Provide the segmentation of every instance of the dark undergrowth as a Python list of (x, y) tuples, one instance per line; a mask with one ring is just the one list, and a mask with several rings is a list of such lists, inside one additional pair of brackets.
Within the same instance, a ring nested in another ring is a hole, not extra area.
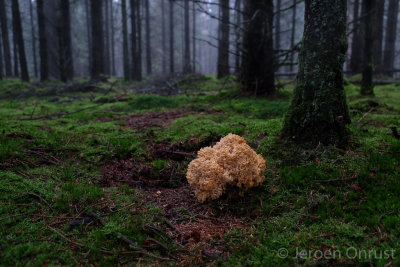
[[(0, 265), (8, 266), (69, 265), (211, 265), (236, 266), (348, 265), (396, 266), (400, 264), (400, 140), (395, 136), (400, 126), (400, 88), (397, 83), (376, 87), (376, 97), (361, 97), (357, 86), (349, 83), (346, 88), (352, 122), (350, 126), (351, 142), (347, 148), (342, 149), (320, 145), (308, 151), (278, 138), (293, 85), (285, 86), (276, 100), (258, 99), (241, 95), (232, 79), (218, 80), (212, 77), (193, 77), (178, 84), (181, 94), (166, 97), (165, 93), (137, 94), (143, 84), (127, 84), (118, 80), (92, 85), (65, 87), (57, 83), (32, 85), (13, 80), (0, 81)], [(229, 133), (239, 134), (267, 160), (266, 180), (262, 187), (251, 190), (240, 198), (233, 189), (219, 200), (202, 204), (197, 204), (185, 178), (186, 167), (201, 147), (211, 145)]]

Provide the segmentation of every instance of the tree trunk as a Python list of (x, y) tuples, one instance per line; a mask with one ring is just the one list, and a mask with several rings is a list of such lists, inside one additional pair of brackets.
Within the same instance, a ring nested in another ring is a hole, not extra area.
[(150, 19), (149, 0), (145, 0), (145, 8), (146, 18), (145, 22), (146, 32), (146, 69), (147, 75), (151, 75), (152, 73), (152, 68), (151, 49), (151, 36)]
[(105, 4), (104, 13), (105, 20), (104, 27), (104, 34), (105, 32), (104, 41), (105, 48), (104, 61), (104, 72), (108, 75), (110, 75), (110, 34), (109, 27), (110, 29), (109, 22), (110, 22), (109, 17), (109, 6), (110, 0), (104, 0), (104, 6)]
[(274, 76), (274, 62), (273, 39), (273, 0), (247, 0), (245, 7), (244, 24), (245, 30), (243, 38), (243, 50), (241, 74), (241, 80), (244, 92), (250, 92), (256, 96), (271, 96), (275, 95)]
[(196, 4), (193, 0), (192, 7), (192, 72), (195, 73), (196, 71), (196, 11), (195, 4)]
[(14, 25), (14, 34), (16, 37), (17, 44), (18, 48), (18, 52), (19, 60), (21, 71), (21, 79), (24, 81), (29, 82), (29, 77), (26, 58), (24, 45), (23, 32), (21, 23), (21, 19), (18, 0), (12, 0), (12, 10)]
[[(297, 13), (296, 15), (297, 9), (297, 0), (293, 0), (292, 20), (291, 41), (291, 49), (293, 50), (295, 45), (296, 23), (296, 19)], [(290, 64), (289, 68), (290, 72), (293, 72), (294, 66), (294, 59), (295, 51), (292, 51), (290, 55)]]
[(12, 76), (12, 70), (11, 55), (9, 39), (7, 20), (5, 5), (5, 0), (0, 0), (0, 17), (1, 29), (3, 45), (4, 56), (5, 68), (5, 74), (8, 78)]
[(397, 24), (399, 6), (399, 0), (389, 0), (388, 15), (386, 30), (385, 44), (384, 53), (383, 66), (384, 66), (383, 70), (385, 74), (392, 76), (393, 74), (392, 72), (394, 67), (395, 51)]
[(59, 30), (60, 45), (59, 46), (60, 54), (59, 52), (60, 76), (62, 81), (65, 82), (69, 81), (73, 79), (73, 60), (72, 51), (71, 30), (70, 7), (69, 0), (62, 0), (60, 3), (61, 15), (59, 25), (60, 29)]
[(184, 0), (184, 56), (183, 73), (187, 74), (191, 72), (190, 45), (190, 35), (189, 16), (189, 0)]
[(92, 44), (92, 57), (93, 63), (92, 61), (91, 79), (95, 80), (99, 79), (102, 74), (104, 74), (104, 64), (103, 57), (104, 53), (103, 36), (103, 26), (102, 5), (102, 1), (96, 0), (90, 0), (91, 6), (91, 22)]
[(379, 1), (375, 1), (375, 9), (374, 22), (373, 24), (375, 29), (374, 33), (375, 35), (373, 49), (373, 54), (375, 70), (375, 73), (378, 74), (382, 73), (382, 61), (383, 39), (383, 29), (384, 13), (385, 1), (381, 0), (377, 0)]
[(219, 23), (219, 35), (220, 37), (218, 43), (218, 55), (217, 76), (218, 78), (222, 78), (230, 74), (229, 63), (229, 6), (229, 0), (221, 0), (219, 1), (221, 12), (221, 19)]
[(13, 24), (13, 51), (14, 69), (14, 75), (15, 77), (19, 77), (19, 68), (18, 45), (17, 36), (14, 32), (15, 25), (15, 21), (14, 18), (12, 22)]
[(165, 74), (166, 72), (166, 52), (167, 54), (166, 47), (166, 31), (165, 22), (166, 24), (165, 17), (165, 0), (161, 0), (161, 4), (162, 12), (161, 16), (162, 40), (162, 73)]
[(329, 0), (305, 0), (305, 22), (303, 38), (299, 59), (299, 69), (295, 91), (291, 106), (285, 120), (283, 131), (283, 136), (288, 137), (297, 143), (309, 146), (315, 146), (319, 144), (341, 146), (346, 144), (348, 140), (348, 133), (345, 126), (350, 122), (343, 84), (343, 64), (345, 60), (345, 53), (347, 48), (346, 29), (346, 0), (338, 0), (333, 2)]
[(170, 14), (169, 19), (170, 33), (169, 31), (170, 37), (170, 73), (173, 74), (174, 72), (174, 64), (175, 66), (174, 59), (174, 9), (173, 0), (168, 0), (170, 1), (169, 8)]
[(274, 43), (275, 41), (275, 50), (279, 50), (280, 48), (280, 39), (281, 27), (280, 29), (281, 14), (280, 9), (281, 11), (281, 0), (277, 0), (276, 3), (277, 3), (276, 7), (275, 22), (275, 38)]
[(4, 79), (3, 78), (3, 56), (2, 43), (0, 40), (0, 80)]
[(130, 72), (129, 63), (128, 59), (129, 59), (128, 39), (127, 20), (126, 0), (121, 0), (122, 23), (123, 46), (123, 59), (124, 73), (124, 77), (125, 81), (131, 80), (130, 79)]
[(111, 75), (114, 76), (116, 75), (115, 54), (115, 38), (114, 19), (114, 13), (113, 6), (114, 8), (113, 1), (111, 1), (110, 4), (110, 14), (111, 32)]
[(235, 60), (235, 71), (236, 75), (240, 75), (241, 55), (241, 39), (242, 15), (241, 10), (242, 12), (241, 6), (242, 8), (242, 0), (236, 0), (235, 5), (236, 23), (235, 32), (236, 51)]
[[(354, 11), (353, 18), (354, 22), (353, 27), (352, 44), (351, 47), (350, 70), (353, 74), (361, 72), (362, 65), (362, 61), (363, 41), (360, 24), (359, 12), (360, 4), (360, 0), (355, 0), (354, 3)], [(361, 15), (364, 16), (364, 12), (361, 12)]]
[(364, 49), (363, 66), (361, 86), (361, 95), (373, 95), (373, 88), (374, 90), (373, 79), (374, 66), (373, 57), (374, 33), (374, 28), (373, 24), (375, 15), (374, 12), (375, 4), (375, 0), (363, 0), (363, 9), (366, 15), (363, 21), (363, 27), (365, 35), (364, 36)]
[(39, 46), (40, 52), (39, 50), (40, 58), (40, 81), (44, 81), (48, 80), (49, 75), (48, 66), (48, 61), (47, 57), (48, 53), (47, 48), (46, 27), (44, 12), (44, 0), (37, 0), (36, 4), (37, 4), (38, 29), (39, 31)]
[(86, 22), (87, 30), (86, 28), (87, 34), (87, 38), (88, 56), (88, 62), (89, 70), (92, 70), (92, 53), (91, 51), (92, 47), (92, 43), (91, 24), (91, 20), (90, 13), (89, 0), (85, 0), (85, 6)]
[(34, 66), (34, 71), (35, 77), (38, 77), (37, 58), (36, 55), (36, 46), (35, 29), (34, 25), (33, 8), (32, 1), (30, 0), (28, 0), (29, 4), (30, 17), (31, 29), (32, 48), (32, 54)]
[(138, 70), (137, 49), (137, 36), (136, 9), (136, 1), (138, 0), (130, 0), (131, 14), (131, 29), (132, 33), (131, 34), (131, 52), (132, 62), (131, 66), (132, 66), (131, 72), (132, 70), (131, 76), (133, 80), (137, 80), (138, 79), (137, 74)]
[(136, 80), (141, 81), (142, 79), (142, 26), (141, 7), (141, 2), (142, 1), (138, 0), (136, 2), (136, 8), (137, 16), (136, 14), (137, 22), (137, 35), (138, 33), (137, 42), (137, 59), (138, 67), (137, 71), (138, 79)]

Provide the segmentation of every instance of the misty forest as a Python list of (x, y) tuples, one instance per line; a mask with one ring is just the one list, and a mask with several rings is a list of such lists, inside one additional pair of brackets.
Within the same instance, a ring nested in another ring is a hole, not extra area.
[(400, 0), (0, 0), (0, 266), (354, 266), (400, 266)]

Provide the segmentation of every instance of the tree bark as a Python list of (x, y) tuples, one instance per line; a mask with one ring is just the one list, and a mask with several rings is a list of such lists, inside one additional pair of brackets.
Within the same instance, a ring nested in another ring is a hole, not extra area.
[(389, 75), (393, 75), (392, 71), (394, 66), (395, 52), (396, 39), (397, 23), (399, 7), (399, 0), (389, 0), (388, 15), (386, 30), (385, 44), (384, 53), (383, 66), (384, 66), (383, 70), (385, 74)]
[(342, 146), (347, 144), (348, 136), (346, 125), (350, 122), (343, 84), (343, 65), (347, 48), (346, 27), (346, 0), (338, 0), (333, 2), (329, 0), (305, 0), (305, 22), (303, 38), (299, 59), (299, 69), (295, 91), (291, 106), (286, 116), (283, 131), (283, 136), (288, 137), (297, 143), (311, 147), (320, 144)]
[[(354, 3), (354, 11), (353, 18), (354, 22), (353, 27), (352, 44), (351, 47), (350, 70), (353, 74), (358, 73), (362, 71), (362, 59), (363, 43), (361, 30), (359, 13), (360, 3), (361, 0), (355, 0)], [(364, 16), (364, 12), (361, 12), (361, 15)]]
[(130, 76), (129, 59), (128, 39), (127, 20), (126, 0), (121, 0), (122, 23), (123, 46), (123, 59), (124, 73), (124, 77), (125, 81), (126, 81), (130, 80)]
[(378, 74), (382, 73), (382, 61), (383, 39), (383, 34), (384, 30), (383, 27), (384, 17), (384, 13), (385, 1), (381, 0), (379, 0), (375, 2), (375, 13), (373, 26), (374, 24), (375, 28), (374, 34), (375, 34), (373, 49), (373, 54), (375, 70), (375, 73)]
[(115, 55), (115, 35), (114, 22), (114, 18), (113, 1), (111, 1), (110, 4), (110, 14), (111, 40), (111, 75), (114, 76), (116, 75)]
[(87, 34), (87, 40), (88, 58), (88, 64), (89, 68), (87, 69), (91, 70), (92, 68), (92, 53), (91, 51), (92, 47), (92, 43), (91, 24), (91, 20), (90, 13), (89, 0), (85, 0), (85, 6), (86, 22), (87, 30), (86, 28)]
[(191, 72), (190, 45), (190, 33), (189, 14), (189, 0), (184, 0), (184, 60), (183, 73), (187, 74)]
[(138, 79), (136, 80), (141, 81), (142, 79), (142, 29), (141, 2), (142, 1), (138, 0), (136, 2), (136, 8), (137, 16), (136, 14), (137, 22), (137, 35), (138, 33), (137, 42), (137, 57), (138, 67), (137, 72), (138, 70), (137, 77)]
[(42, 82), (48, 80), (49, 75), (48, 66), (48, 59), (47, 57), (48, 53), (47, 48), (46, 27), (44, 12), (44, 0), (37, 0), (36, 4), (37, 4), (38, 29), (39, 31), (39, 40), (40, 68), (40, 79)]
[(145, 0), (145, 8), (146, 18), (145, 22), (146, 32), (146, 71), (147, 75), (151, 75), (152, 73), (152, 68), (151, 41), (151, 34), (150, 19), (149, 0)]
[(161, 4), (162, 12), (161, 17), (162, 41), (162, 73), (165, 74), (166, 72), (166, 52), (167, 54), (166, 47), (166, 30), (165, 23), (166, 25), (165, 16), (165, 0), (161, 0)]
[(235, 35), (236, 41), (235, 39), (236, 45), (235, 65), (235, 73), (240, 76), (240, 68), (241, 48), (241, 37), (242, 17), (241, 10), (242, 4), (242, 0), (236, 0), (235, 4), (236, 24)]
[(8, 78), (12, 76), (12, 70), (11, 55), (9, 39), (6, 11), (5, 4), (5, 0), (0, 0), (0, 17), (1, 29), (3, 45), (4, 56), (5, 68), (5, 74)]
[(91, 23), (92, 45), (91, 51), (92, 53), (92, 60), (91, 79), (95, 80), (99, 79), (102, 74), (104, 74), (104, 64), (103, 57), (104, 53), (103, 36), (103, 26), (102, 3), (104, 1), (94, 0), (90, 0), (91, 8)]
[(104, 12), (105, 21), (104, 26), (104, 43), (105, 47), (104, 62), (104, 70), (107, 75), (110, 75), (110, 68), (111, 64), (110, 55), (110, 19), (109, 12), (110, 14), (109, 6), (110, 0), (104, 0), (104, 7), (105, 5)]
[(169, 19), (170, 20), (169, 22), (170, 30), (169, 28), (170, 40), (170, 48), (169, 46), (170, 52), (170, 73), (173, 74), (174, 72), (174, 64), (175, 66), (174, 59), (174, 9), (173, 0), (169, 0), (169, 12), (170, 10)]
[(21, 19), (18, 0), (12, 0), (12, 10), (14, 25), (14, 34), (16, 37), (17, 44), (18, 50), (19, 62), (21, 70), (21, 79), (24, 81), (29, 82), (29, 77), (26, 58), (24, 43), (22, 27), (21, 23)]
[(277, 2), (275, 18), (275, 41), (274, 39), (275, 46), (275, 50), (279, 50), (280, 48), (280, 39), (281, 27), (280, 29), (281, 14), (280, 9), (281, 11), (281, 0), (277, 0), (276, 2)]
[(373, 79), (374, 66), (373, 57), (374, 33), (374, 28), (373, 24), (375, 15), (375, 4), (376, 6), (375, 0), (363, 0), (363, 9), (366, 15), (363, 20), (364, 38), (364, 49), (363, 66), (361, 86), (361, 95), (373, 95), (373, 88), (374, 90)]
[(3, 78), (3, 54), (2, 45), (2, 41), (0, 41), (0, 80), (4, 79)]
[[(295, 44), (296, 24), (296, 19), (297, 13), (296, 15), (297, 9), (297, 0), (293, 0), (292, 20), (291, 41), (291, 48), (293, 51)], [(295, 53), (296, 52), (292, 51), (290, 55), (290, 64), (289, 68), (290, 72), (293, 72), (294, 66), (294, 55)]]
[(59, 47), (60, 53), (59, 52), (60, 76), (62, 81), (65, 82), (69, 81), (73, 79), (73, 62), (72, 49), (71, 30), (70, 7), (69, 0), (61, 0), (60, 3), (61, 15), (59, 24), (59, 35), (60, 43)]
[(243, 50), (241, 74), (241, 82), (243, 87), (243, 91), (249, 92), (256, 96), (272, 96), (276, 94), (274, 83), (274, 62), (273, 39), (273, 0), (250, 0), (246, 2), (244, 14), (244, 24), (245, 30), (243, 40)]
[(34, 66), (34, 73), (35, 77), (38, 77), (37, 58), (36, 55), (36, 46), (35, 29), (34, 25), (33, 8), (32, 1), (30, 0), (28, 0), (29, 4), (30, 17), (31, 29), (32, 48), (32, 54)]
[(218, 43), (218, 55), (217, 76), (218, 78), (222, 78), (230, 74), (229, 63), (229, 28), (230, 30), (229, 23), (229, 0), (221, 0), (219, 1), (221, 12), (221, 19), (219, 23), (219, 35), (220, 37)]
[(195, 73), (196, 71), (196, 11), (195, 4), (196, 4), (193, 0), (192, 5), (192, 72)]

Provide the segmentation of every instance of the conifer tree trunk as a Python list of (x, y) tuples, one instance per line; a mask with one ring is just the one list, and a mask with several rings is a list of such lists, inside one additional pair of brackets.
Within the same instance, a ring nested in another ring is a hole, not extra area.
[(1, 30), (3, 50), (4, 51), (3, 56), (4, 54), (5, 70), (5, 76), (10, 77), (12, 76), (12, 70), (11, 55), (9, 39), (6, 11), (5, 4), (5, 0), (0, 0), (0, 18)]
[(236, 34), (236, 41), (235, 39), (236, 45), (235, 65), (235, 71), (237, 75), (240, 73), (240, 69), (241, 41), (241, 37), (242, 17), (241, 10), (242, 4), (242, 0), (236, 0), (235, 4), (236, 24), (236, 30), (235, 36)]
[(170, 51), (170, 72), (171, 74), (174, 73), (174, 64), (175, 66), (174, 59), (174, 9), (173, 0), (169, 0), (169, 12), (170, 10), (169, 19), (169, 24), (170, 28), (169, 31), (170, 39), (169, 37), (170, 45), (169, 49)]
[(383, 70), (385, 74), (392, 76), (393, 72), (395, 54), (397, 25), (399, 8), (399, 4), (400, 0), (389, 0), (388, 15), (386, 30), (386, 32), (384, 54), (383, 64), (384, 68)]
[(291, 106), (286, 116), (283, 131), (283, 136), (287, 137), (300, 144), (311, 146), (315, 146), (319, 144), (341, 146), (347, 144), (348, 136), (346, 125), (350, 122), (343, 85), (343, 65), (347, 48), (346, 27), (346, 11), (347, 7), (346, 0), (305, 0), (305, 21), (303, 39), (299, 59), (299, 69), (295, 91)]
[(277, 5), (276, 6), (275, 23), (275, 38), (274, 42), (275, 46), (275, 50), (279, 50), (280, 48), (280, 35), (281, 29), (280, 24), (281, 18), (281, 14), (280, 9), (281, 11), (281, 0), (276, 0)]
[(2, 43), (0, 40), (0, 80), (4, 79), (3, 78), (3, 52), (2, 47)]
[(137, 57), (138, 67), (137, 71), (138, 71), (137, 75), (138, 79), (136, 80), (141, 81), (142, 79), (142, 21), (141, 4), (141, 0), (137, 0), (136, 3), (136, 8), (137, 16), (136, 14), (137, 22), (137, 35), (138, 33), (137, 42)]
[(12, 10), (14, 25), (14, 34), (16, 37), (16, 41), (18, 49), (18, 54), (19, 62), (21, 70), (21, 79), (24, 81), (29, 82), (29, 77), (26, 58), (24, 43), (21, 19), (18, 0), (12, 0)]
[(111, 64), (110, 57), (110, 19), (109, 21), (110, 16), (109, 15), (110, 11), (109, 6), (110, 0), (104, 0), (104, 7), (105, 5), (104, 12), (105, 21), (104, 26), (104, 43), (105, 47), (104, 62), (104, 70), (107, 75), (110, 75), (110, 68)]
[(195, 73), (196, 71), (196, 14), (195, 1), (193, 1), (192, 4), (192, 72)]
[(165, 16), (165, 0), (161, 0), (161, 7), (162, 11), (161, 18), (162, 39), (162, 73), (165, 74), (166, 72), (166, 52), (167, 54), (166, 47), (166, 28), (165, 23), (166, 25)]
[(374, 14), (374, 23), (373, 23), (375, 27), (374, 33), (375, 35), (373, 49), (374, 69), (376, 74), (378, 74), (382, 73), (382, 60), (383, 40), (383, 36), (384, 28), (383, 30), (384, 15), (384, 11), (385, 1), (379, 0), (377, 0), (375, 4), (376, 5)]
[(184, 0), (184, 60), (183, 73), (187, 73), (186, 74), (191, 72), (190, 50), (190, 35), (189, 16), (189, 0)]
[(138, 69), (137, 48), (137, 32), (136, 11), (136, 1), (138, 0), (130, 0), (131, 14), (131, 32), (132, 30), (131, 37), (131, 56), (132, 60), (131, 67), (132, 65), (131, 73), (132, 71), (131, 76), (133, 80), (138, 80), (138, 75), (137, 77)]
[(149, 0), (145, 0), (145, 12), (146, 18), (145, 22), (146, 32), (146, 69), (147, 75), (151, 75), (152, 73), (152, 67), (151, 48), (151, 34), (150, 19)]
[(18, 35), (14, 34), (15, 22), (15, 21), (16, 20), (12, 19), (13, 29), (13, 51), (14, 75), (15, 77), (19, 77), (19, 64), (18, 49), (18, 45), (17, 36)]
[(125, 81), (126, 81), (130, 80), (130, 76), (129, 59), (128, 39), (127, 20), (126, 0), (121, 0), (122, 23), (123, 46), (123, 61), (124, 73), (124, 77)]
[[(358, 73), (362, 71), (361, 67), (362, 59), (363, 58), (362, 53), (363, 46), (362, 33), (360, 25), (360, 15), (359, 17), (360, 1), (362, 0), (356, 0), (354, 1), (353, 20), (354, 20), (351, 50), (350, 65), (349, 63), (350, 70), (353, 74)], [(361, 12), (361, 16), (363, 16), (364, 12)]]
[(34, 66), (34, 73), (35, 77), (38, 77), (37, 58), (36, 55), (36, 44), (35, 31), (33, 13), (33, 8), (32, 1), (30, 0), (28, 0), (29, 4), (30, 17), (31, 29), (32, 48), (32, 54)]
[(114, 13), (113, 6), (114, 8), (113, 1), (111, 0), (110, 3), (110, 19), (111, 37), (111, 75), (114, 76), (116, 75), (115, 54), (115, 38), (114, 19)]
[(363, 21), (363, 28), (365, 33), (364, 36), (364, 49), (363, 66), (361, 88), (361, 95), (373, 95), (373, 91), (374, 87), (373, 82), (373, 76), (374, 68), (373, 55), (374, 33), (373, 19), (375, 15), (374, 13), (375, 9), (375, 0), (363, 0), (363, 9), (366, 15)]
[(60, 45), (59, 46), (60, 54), (59, 52), (60, 68), (60, 74), (62, 82), (66, 82), (73, 79), (73, 62), (72, 49), (71, 30), (70, 7), (69, 0), (62, 0), (60, 3), (61, 15), (60, 19), (59, 32)]
[(221, 12), (221, 19), (219, 23), (219, 35), (220, 37), (218, 43), (218, 55), (217, 76), (218, 78), (222, 78), (230, 74), (229, 63), (229, 28), (230, 30), (229, 23), (229, 0), (221, 0), (219, 1)]
[[(293, 0), (292, 20), (291, 41), (291, 49), (294, 49), (295, 43), (296, 24), (296, 19), (297, 13), (296, 15), (297, 9), (297, 0)], [(293, 50), (290, 55), (290, 64), (289, 68), (290, 72), (293, 72), (294, 66), (294, 56), (295, 52)]]
[(241, 74), (241, 81), (244, 91), (251, 93), (256, 96), (271, 96), (275, 95), (274, 77), (274, 62), (273, 39), (273, 0), (248, 0), (245, 5), (244, 18), (244, 26), (245, 30), (243, 38), (243, 50)]
[(93, 63), (92, 56), (92, 51), (91, 53), (92, 46), (92, 42), (91, 25), (91, 21), (90, 12), (89, 1), (91, 0), (85, 0), (85, 8), (86, 20), (86, 24), (87, 30), (86, 28), (87, 34), (87, 40), (88, 58), (88, 64), (90, 72), (92, 68), (92, 61)]
[(103, 57), (104, 53), (103, 26), (103, 22), (102, 5), (103, 1), (95, 0), (90, 0), (91, 8), (91, 23), (92, 45), (91, 51), (92, 53), (92, 60), (91, 79), (95, 80), (99, 79), (102, 74), (104, 74), (104, 64)]
[(38, 29), (39, 31), (39, 43), (40, 65), (40, 81), (44, 81), (48, 80), (49, 74), (48, 65), (48, 61), (47, 54), (48, 56), (47, 47), (46, 26), (44, 12), (44, 0), (37, 0), (36, 4), (37, 6)]

